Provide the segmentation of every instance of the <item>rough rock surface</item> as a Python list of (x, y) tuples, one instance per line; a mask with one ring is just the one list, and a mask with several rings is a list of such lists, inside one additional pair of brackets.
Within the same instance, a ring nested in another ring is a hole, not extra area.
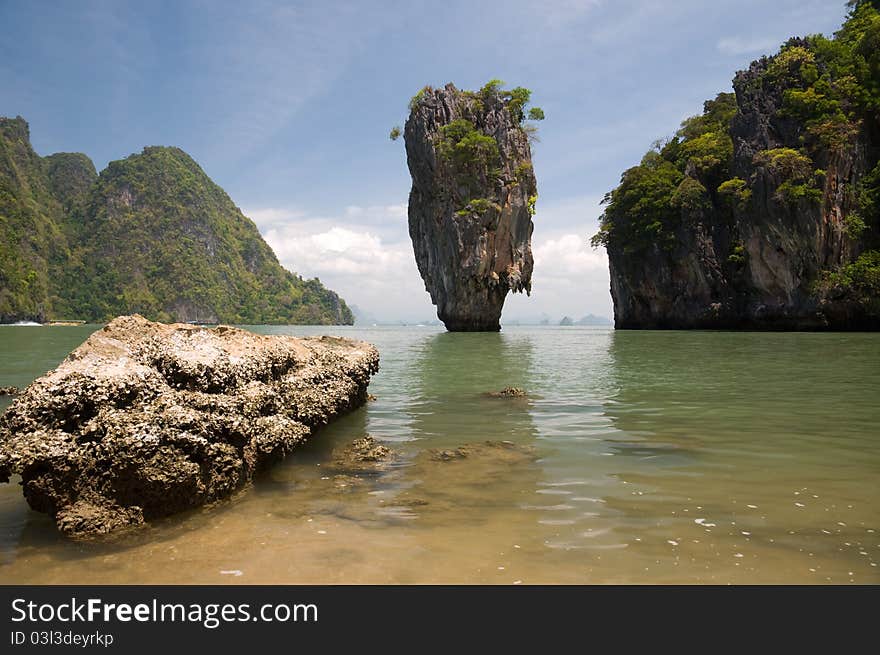
[[(848, 297), (818, 292), (816, 285), (824, 271), (835, 271), (855, 260), (864, 249), (866, 240), (849, 234), (845, 218), (856, 213), (854, 188), (877, 163), (880, 155), (880, 124), (876, 115), (865, 116), (852, 143), (839, 150), (819, 149), (813, 158), (814, 167), (823, 171), (820, 200), (783, 201), (780, 197), (781, 175), (756, 160), (758, 153), (779, 148), (799, 149), (808, 137), (806, 123), (783, 110), (785, 86), (762, 81), (774, 58), (762, 58), (734, 77), (737, 111), (730, 128), (734, 152), (728, 176), (746, 180), (750, 195), (748, 201), (733, 207), (715, 191), (719, 180), (707, 180), (692, 168), (686, 171), (687, 178), (699, 181), (710, 191), (707, 205), (682, 209), (672, 249), (654, 248), (634, 250), (628, 243), (609, 243), (608, 252), (616, 328), (878, 329), (880, 317)], [(788, 45), (801, 46), (804, 41), (792, 40)]]
[(467, 444), (453, 449), (431, 449), (426, 451), (429, 461), (437, 461), (444, 462), (460, 460), (475, 457), (489, 457), (498, 462), (517, 462), (535, 457), (535, 448), (528, 445), (520, 445), (507, 440), (497, 441), (488, 440), (482, 443)]
[(8, 482), (11, 474), (20, 474), (25, 497), (32, 508), (52, 515), (61, 531), (72, 536), (90, 536), (141, 523), (225, 497), (246, 484), (257, 469), (286, 455), (332, 417), (366, 402), (369, 379), (378, 369), (379, 353), (368, 343), (331, 337), (297, 338), (285, 336), (261, 336), (228, 326), (207, 329), (180, 324), (164, 325), (134, 315), (117, 318), (77, 348), (57, 367), (28, 387), (0, 418), (0, 480)]
[(363, 472), (378, 471), (385, 468), (389, 462), (393, 460), (396, 455), (390, 448), (377, 441), (371, 435), (367, 435), (354, 441), (344, 448), (335, 451), (331, 468), (343, 474), (349, 474), (357, 472)]
[(499, 391), (486, 392), (488, 396), (494, 398), (521, 398), (526, 396), (527, 394), (523, 388), (509, 386)]
[[(439, 317), (450, 331), (497, 331), (504, 301), (509, 291), (530, 293), (533, 259), (530, 241), (533, 227), (529, 206), (537, 194), (528, 136), (501, 96), (484, 97), (459, 91), (452, 83), (441, 89), (426, 88), (413, 105), (404, 130), (408, 165), (412, 179), (408, 211), (409, 230), (419, 270)], [(442, 155), (443, 128), (458, 119), (469, 120), (479, 133), (494, 138), (498, 148), (499, 161), (466, 166)]]

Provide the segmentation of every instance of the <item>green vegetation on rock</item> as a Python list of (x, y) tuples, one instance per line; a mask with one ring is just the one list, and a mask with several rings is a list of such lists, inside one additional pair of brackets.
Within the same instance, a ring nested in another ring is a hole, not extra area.
[(736, 112), (735, 95), (723, 92), (713, 100), (705, 102), (703, 114), (685, 120), (674, 137), (664, 143), (659, 142), (643, 158), (640, 164), (624, 172), (620, 186), (607, 194), (603, 201), (607, 205), (602, 217), (599, 231), (592, 239), (593, 246), (608, 245), (613, 239), (621, 244), (626, 252), (634, 252), (654, 245), (666, 249), (674, 246), (674, 231), (680, 226), (682, 211), (694, 211), (710, 203), (708, 188), (717, 189), (730, 165), (733, 153), (732, 139), (729, 134), (730, 123)]
[(871, 250), (863, 253), (853, 262), (836, 271), (827, 271), (823, 273), (814, 290), (827, 298), (843, 298), (852, 300), (861, 305), (869, 315), (880, 316), (880, 250)]
[(97, 177), (91, 160), (79, 153), (60, 153), (42, 159), (31, 150), (26, 123), (21, 118), (0, 120), (0, 320), (78, 319), (101, 322), (120, 314), (139, 313), (154, 320), (217, 321), (232, 323), (351, 323), (353, 318), (342, 299), (315, 280), (305, 280), (283, 269), (255, 226), (185, 152), (177, 148), (149, 147), (142, 152), (112, 163)]
[[(829, 153), (852, 145), (866, 118), (880, 112), (880, 13), (875, 2), (852, 2), (850, 18), (832, 40), (820, 35), (789, 41), (774, 58), (765, 59), (763, 73), (748, 81), (748, 89), (769, 95), (782, 88), (778, 117), (796, 120), (803, 127), (799, 148), (783, 147), (757, 152), (753, 165), (768, 168), (778, 179), (775, 200), (791, 204), (821, 201), (825, 171), (816, 167), (813, 162)], [(734, 94), (724, 93), (705, 103), (703, 114), (687, 119), (673, 138), (658, 145), (635, 167), (623, 173), (620, 186), (608, 194), (599, 232), (592, 241), (595, 246), (616, 241), (629, 252), (650, 246), (671, 247), (671, 235), (681, 222), (681, 212), (703, 207), (706, 200), (714, 202), (714, 193), (732, 200), (736, 208), (743, 211), (752, 199), (751, 181), (731, 173), (733, 150), (730, 125), (738, 110)], [(880, 170), (862, 178), (857, 191), (861, 207), (852, 223), (876, 231), (880, 190)], [(712, 192), (702, 196), (694, 180)]]
[(0, 322), (23, 320), (39, 320), (50, 311), (50, 272), (66, 255), (66, 242), (63, 231), (64, 217), (61, 205), (52, 192), (52, 186), (46, 173), (46, 163), (31, 149), (28, 124), (21, 117), (0, 119)]
[(623, 173), (619, 185), (605, 196), (599, 230), (590, 241), (608, 250), (618, 327), (723, 327), (760, 326), (874, 329), (880, 324), (877, 278), (877, 254), (880, 250), (880, 0), (853, 0), (844, 26), (831, 38), (818, 35), (789, 39), (774, 56), (760, 58), (733, 78), (735, 94), (723, 93), (705, 104), (702, 114), (685, 120), (672, 138), (657, 142), (638, 164)]
[[(527, 108), (531, 98), (531, 90), (521, 87), (505, 90), (503, 80), (493, 79), (488, 82), (478, 91), (461, 91), (461, 96), (464, 100), (462, 115), (441, 127), (435, 139), (436, 150), (439, 157), (450, 170), (458, 188), (458, 193), (465, 201), (455, 213), (460, 217), (481, 214), (498, 206), (495, 201), (480, 197), (481, 190), (489, 186), (494, 187), (499, 183), (503, 174), (501, 154), (495, 136), (486, 133), (477, 127), (489, 111), (507, 111), (518, 129), (529, 139), (533, 138), (535, 126), (523, 123), (527, 120), (544, 120), (544, 111), (538, 107)], [(506, 182), (514, 184), (533, 176), (531, 162), (521, 162), (513, 172), (513, 179)], [(409, 107), (411, 112), (416, 111), (421, 104), (426, 102), (433, 90), (432, 86), (426, 86), (410, 100)], [(391, 129), (390, 138), (394, 140), (401, 135), (399, 126)], [(529, 203), (529, 211), (533, 215), (535, 197)]]

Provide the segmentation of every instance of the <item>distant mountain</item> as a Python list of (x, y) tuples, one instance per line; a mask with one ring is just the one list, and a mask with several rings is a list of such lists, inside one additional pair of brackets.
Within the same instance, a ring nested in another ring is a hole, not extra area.
[(186, 153), (175, 147), (151, 147), (110, 165), (98, 175), (87, 155), (63, 152), (42, 159), (30, 147), (28, 123), (19, 117), (0, 121), (0, 322), (65, 318), (104, 321), (117, 314), (138, 313), (155, 320), (245, 323), (279, 323), (352, 324), (353, 315), (342, 299), (315, 279), (308, 281), (283, 269), (256, 227)]
[(575, 325), (588, 326), (609, 326), (613, 324), (611, 320), (605, 317), (589, 314), (574, 322)]
[(353, 304), (349, 306), (354, 318), (354, 325), (361, 326), (371, 326), (379, 323), (375, 316), (361, 309), (359, 306)]
[(587, 315), (578, 320), (574, 320), (571, 316), (566, 315), (561, 319), (556, 319), (545, 313), (543, 313), (537, 316), (512, 318), (507, 318), (502, 321), (503, 325), (512, 326), (556, 325), (565, 326), (608, 326), (612, 325), (612, 321), (607, 318), (590, 314)]

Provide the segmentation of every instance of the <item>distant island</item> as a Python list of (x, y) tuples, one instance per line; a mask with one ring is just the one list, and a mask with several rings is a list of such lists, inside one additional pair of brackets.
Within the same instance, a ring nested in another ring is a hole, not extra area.
[(775, 56), (762, 58), (734, 77), (733, 90), (705, 103), (703, 114), (684, 121), (675, 136), (650, 150), (638, 165), (624, 172), (619, 186), (605, 196), (606, 208), (593, 244), (607, 248), (617, 328), (638, 328), (880, 329), (880, 12), (876, 1), (852, 0), (848, 19), (832, 40), (820, 35), (790, 39)]
[[(592, 314), (588, 314), (576, 320), (568, 316), (560, 318), (545, 313), (534, 316), (517, 316), (509, 318), (500, 318), (501, 327), (508, 326), (512, 327), (521, 326), (612, 326), (613, 322), (608, 318)], [(442, 322), (436, 318), (420, 317), (411, 318), (401, 317), (394, 318), (386, 317), (379, 317), (355, 305), (351, 305), (351, 309), (355, 318), (354, 325), (359, 327), (378, 326), (443, 326)]]
[(67, 320), (103, 322), (117, 315), (137, 313), (154, 320), (209, 323), (268, 324), (353, 324), (353, 315), (342, 299), (315, 279), (306, 280), (284, 269), (253, 223), (183, 150), (171, 147), (149, 147), (122, 160), (112, 162), (98, 175), (91, 160), (82, 153), (60, 153), (41, 158), (32, 149), (28, 124), (23, 118), (0, 118), (0, 322)]

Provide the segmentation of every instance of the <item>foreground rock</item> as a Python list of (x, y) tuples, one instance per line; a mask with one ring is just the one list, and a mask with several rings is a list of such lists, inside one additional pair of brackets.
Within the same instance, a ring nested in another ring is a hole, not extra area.
[(412, 184), (408, 210), (409, 230), (418, 267), (439, 317), (450, 331), (498, 331), (500, 315), (508, 292), (530, 292), (533, 259), (530, 241), (533, 229), (532, 214), (537, 194), (528, 136), (523, 125), (523, 104), (491, 84), (478, 93), (460, 91), (450, 83), (441, 89), (425, 88), (413, 101), (404, 134)]
[(336, 415), (365, 403), (370, 376), (378, 370), (379, 352), (367, 343), (331, 337), (299, 338), (284, 336), (261, 336), (224, 325), (213, 329), (154, 323), (136, 315), (117, 318), (78, 347), (58, 367), (26, 388), (0, 419), (0, 480), (8, 482), (10, 474), (21, 474), (25, 498), (33, 509), (52, 515), (61, 531), (72, 536), (90, 536), (137, 524), (223, 498), (246, 484), (257, 469), (283, 457)]

